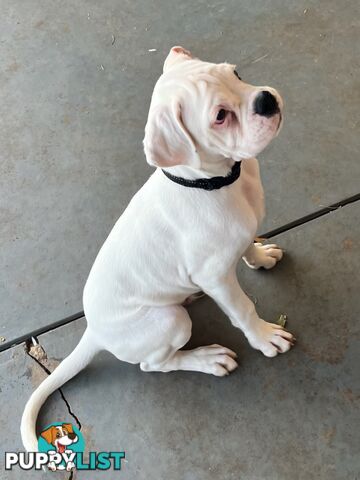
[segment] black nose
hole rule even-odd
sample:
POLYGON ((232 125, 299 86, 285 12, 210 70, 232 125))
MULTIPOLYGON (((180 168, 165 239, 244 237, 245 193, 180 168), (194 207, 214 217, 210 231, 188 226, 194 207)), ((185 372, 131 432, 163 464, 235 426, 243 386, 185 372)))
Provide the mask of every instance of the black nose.
POLYGON ((68 433, 68 437, 70 440, 74 440, 76 438, 76 434, 71 432, 68 433))
POLYGON ((274 115, 279 112, 279 108, 278 103, 274 95, 273 95, 268 91, 262 91, 255 97, 254 108, 254 112, 259 115, 267 117, 270 117, 274 115))

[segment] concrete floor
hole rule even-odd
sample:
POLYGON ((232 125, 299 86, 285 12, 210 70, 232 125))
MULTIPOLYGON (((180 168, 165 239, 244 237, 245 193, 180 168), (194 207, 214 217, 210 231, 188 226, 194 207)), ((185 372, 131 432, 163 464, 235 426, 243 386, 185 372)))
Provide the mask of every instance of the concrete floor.
MULTIPOLYGON (((240 75, 250 83, 275 85, 286 100, 286 123, 280 136, 260 157, 268 210, 263 232, 359 192, 359 77, 358 4, 352 0, 344 5, 333 0, 253 2, 221 1, 176 2, 150 1, 61 2, 1 1, 0 30, 2 67, 0 75, 0 154, 2 267, 0 281, 1 316, 0 334, 9 346, 13 339, 81 310, 81 290, 95 255, 118 216, 152 171, 146 164, 141 144, 151 92, 169 48, 180 43, 204 60, 237 62, 240 75)), ((356 203, 278 237, 278 241, 287 249, 287 258, 272 272, 251 272, 242 267, 239 273, 246 291, 257 298, 260 314, 274 321, 282 311, 289 315, 289 327, 300 340, 294 351, 270 361, 252 350, 208 298, 191 307, 194 324, 193 346, 212 342, 223 343, 239 352, 242 366, 234 375, 222 380, 195 373, 145 374, 106 355, 99 356, 87 370, 64 388, 65 395, 81 421, 86 436, 97 450, 115 447, 127 450, 127 462, 122 478, 165 478, 195 480, 215 478, 251 480, 264 479, 359 479, 359 374, 358 324, 359 208, 356 203)), ((0 442, 2 450, 21 450, 17 426, 27 397, 43 376, 41 370, 18 345, 0 354, 2 408, 0 414, 3 436, 0 442)), ((71 351, 84 329, 84 319, 39 337, 54 365, 71 351)), ((39 425, 63 419, 67 411, 62 400, 55 394, 44 407, 39 425)), ((22 478, 19 470, 0 478, 22 478)))

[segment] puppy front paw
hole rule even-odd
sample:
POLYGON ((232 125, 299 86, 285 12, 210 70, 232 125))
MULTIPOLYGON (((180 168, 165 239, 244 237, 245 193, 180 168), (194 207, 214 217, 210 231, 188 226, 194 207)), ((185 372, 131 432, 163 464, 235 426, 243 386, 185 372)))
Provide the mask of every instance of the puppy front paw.
POLYGON ((260 323, 246 335, 251 346, 256 349, 261 351, 266 357, 273 357, 280 353, 285 353, 293 346, 296 340, 294 336, 289 332, 285 330, 282 326, 275 324, 266 322, 260 319, 260 323))
POLYGON ((252 249, 243 256, 243 259, 248 266, 253 269, 258 269, 262 267, 266 269, 270 269, 274 267, 278 261, 282 260, 283 254, 282 249, 275 244, 268 244, 254 243, 252 249))

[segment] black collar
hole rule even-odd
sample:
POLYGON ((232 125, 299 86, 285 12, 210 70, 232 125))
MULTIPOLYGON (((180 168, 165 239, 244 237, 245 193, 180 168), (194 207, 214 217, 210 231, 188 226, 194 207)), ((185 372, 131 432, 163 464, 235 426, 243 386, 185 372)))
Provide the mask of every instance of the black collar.
POLYGON ((167 177, 174 182, 186 187, 194 188, 198 188, 210 191, 224 187, 233 183, 239 178, 241 170, 241 161, 239 162, 235 162, 230 172, 225 176, 217 176, 209 178, 203 178, 191 180, 180 177, 175 176, 169 173, 168 171, 162 170, 167 177))

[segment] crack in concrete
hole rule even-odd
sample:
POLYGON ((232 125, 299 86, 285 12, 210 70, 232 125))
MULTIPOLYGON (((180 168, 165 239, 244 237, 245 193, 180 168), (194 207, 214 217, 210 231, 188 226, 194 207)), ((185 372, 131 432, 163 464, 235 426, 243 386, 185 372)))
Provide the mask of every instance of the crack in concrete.
MULTIPOLYGON (((43 360, 47 360, 47 354, 44 348, 41 346, 36 338, 32 337, 25 342, 24 348, 25 352, 31 359, 37 363, 44 372, 48 375, 52 373, 42 362, 42 361, 31 353, 31 347, 34 346, 34 339, 37 347, 38 346, 41 348, 44 354, 43 360)), ((58 389, 58 390, 62 399, 64 402, 70 415, 75 421, 79 430, 81 430, 82 426, 78 417, 73 411, 69 402, 66 398, 61 388, 58 389)), ((72 470, 67 480, 73 480, 74 471, 72 470)))

